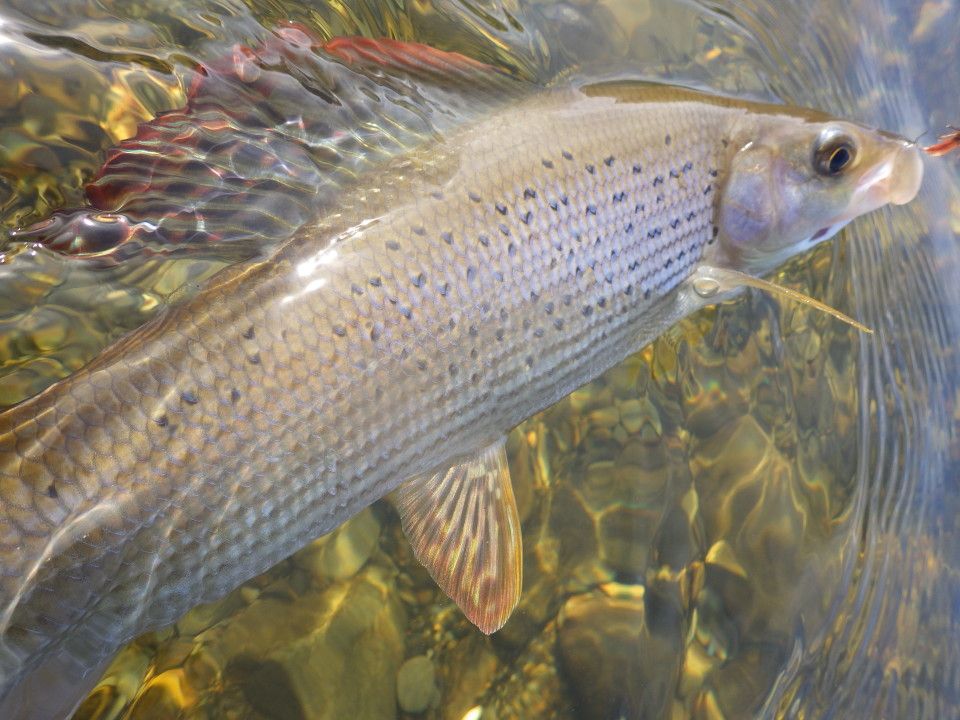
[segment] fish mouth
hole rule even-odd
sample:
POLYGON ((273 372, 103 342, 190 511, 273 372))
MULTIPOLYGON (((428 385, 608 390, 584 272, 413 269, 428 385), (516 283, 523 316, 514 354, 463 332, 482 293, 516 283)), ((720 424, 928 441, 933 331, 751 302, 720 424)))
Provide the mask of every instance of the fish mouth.
POLYGON ((918 193, 923 177, 923 163, 918 145, 901 140, 895 153, 885 162, 879 164, 864 175, 857 190, 858 204, 863 206, 865 212, 888 203, 902 205, 911 202, 918 193))

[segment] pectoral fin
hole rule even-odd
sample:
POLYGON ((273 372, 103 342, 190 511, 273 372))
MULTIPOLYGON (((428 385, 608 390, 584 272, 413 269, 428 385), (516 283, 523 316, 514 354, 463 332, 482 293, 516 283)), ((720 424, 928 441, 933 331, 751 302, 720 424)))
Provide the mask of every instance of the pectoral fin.
POLYGON ((522 552, 520 524, 507 464, 504 441, 500 440, 445 472, 415 478, 403 485, 395 494, 395 503, 401 517, 403 529, 418 559, 444 591, 482 632, 489 634, 502 627, 518 602, 522 584, 522 552))
POLYGON ((776 296, 785 297, 794 301, 825 313, 845 323, 866 334, 873 334, 873 330, 832 307, 795 290, 734 270, 703 265, 698 267, 690 279, 694 290, 700 297, 707 298, 747 286, 756 288, 776 296))

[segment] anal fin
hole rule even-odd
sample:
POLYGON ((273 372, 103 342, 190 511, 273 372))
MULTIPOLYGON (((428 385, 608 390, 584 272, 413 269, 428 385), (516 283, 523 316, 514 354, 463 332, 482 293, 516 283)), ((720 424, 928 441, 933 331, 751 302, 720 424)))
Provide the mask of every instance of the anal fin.
POLYGON ((489 634, 503 626, 517 604, 522 586, 522 549, 520 524, 507 464, 504 441, 502 439, 444 472, 416 477, 403 485, 395 494, 395 503, 400 515, 403 529, 417 557, 441 588, 482 632, 489 634))

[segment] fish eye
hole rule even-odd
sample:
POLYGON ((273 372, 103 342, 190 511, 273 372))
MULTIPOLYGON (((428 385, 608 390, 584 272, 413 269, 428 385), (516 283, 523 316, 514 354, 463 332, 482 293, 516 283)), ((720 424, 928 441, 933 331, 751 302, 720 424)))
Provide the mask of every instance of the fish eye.
POLYGON ((838 176, 853 163, 856 157, 856 147, 853 139, 844 134, 831 134, 821 138, 815 150, 814 157, 814 166, 819 174, 832 177, 838 176))

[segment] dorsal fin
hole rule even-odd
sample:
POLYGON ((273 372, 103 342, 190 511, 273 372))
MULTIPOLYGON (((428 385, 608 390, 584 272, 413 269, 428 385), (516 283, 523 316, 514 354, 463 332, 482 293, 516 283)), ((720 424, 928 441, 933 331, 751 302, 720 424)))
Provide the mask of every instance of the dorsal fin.
POLYGON ((481 62, 457 52, 445 51, 418 42, 394 40, 386 38, 376 39, 354 36, 333 38, 322 46, 327 53, 337 56, 349 63, 370 63, 403 71, 411 71, 418 74, 428 71, 434 74, 448 75, 480 72, 497 74, 503 72, 493 66, 481 62))

